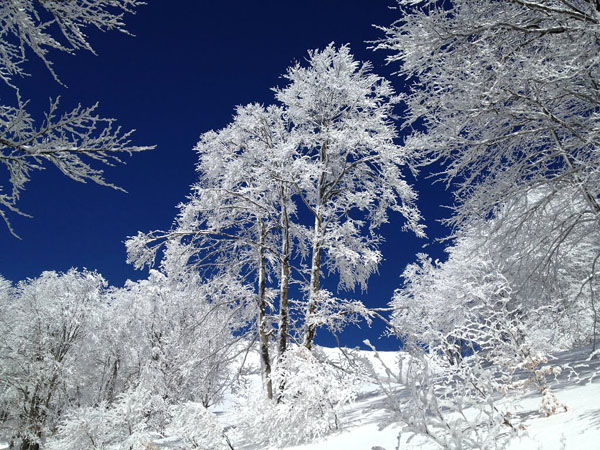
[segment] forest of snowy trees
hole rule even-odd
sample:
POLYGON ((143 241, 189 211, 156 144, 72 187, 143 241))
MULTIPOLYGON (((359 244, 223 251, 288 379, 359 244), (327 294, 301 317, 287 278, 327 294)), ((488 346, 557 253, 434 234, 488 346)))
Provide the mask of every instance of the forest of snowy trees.
MULTIPOLYGON (((585 0, 453 0, 448 2, 399 0, 387 24, 379 24, 380 40, 364 45, 384 53, 397 75, 385 80, 371 63, 357 60, 348 45, 328 44, 286 70, 269 104, 253 103, 233 109, 229 125, 202 133, 196 146, 196 178, 168 230, 143 230, 126 240, 128 262, 148 273, 144 279, 113 288, 95 271, 45 272, 35 279, 0 281, 0 442, 21 450, 234 449, 240 441, 262 448, 280 448, 313 440, 345 427, 339 412, 356 398, 360 383, 375 383, 387 396, 386 420, 445 449, 500 449, 524 429, 509 395, 528 388, 539 393, 540 411, 549 416, 565 409, 547 383, 553 352, 598 344, 600 331, 600 151, 600 62, 598 49, 600 4, 585 0), (376 308, 355 298, 355 290, 364 290, 384 259, 382 225, 427 240, 427 218, 420 215, 415 178, 444 184, 454 197, 446 218, 445 257, 440 261, 422 252, 407 266, 388 308, 376 308), (353 349, 344 349, 341 361, 333 361, 314 341, 321 332, 338 337, 347 326, 383 321, 403 352, 384 378, 353 349), (238 401, 235 424, 221 422, 212 409, 234 393, 238 401), (247 383, 251 356, 257 353, 261 383, 247 383)), ((94 105, 61 112, 58 99, 52 100, 44 122, 38 125, 28 111, 27 93, 18 89, 26 58, 38 57, 59 84, 52 61, 53 52, 93 51, 84 29, 126 31, 125 18, 143 3, 133 0, 42 1, 6 0, 0 6, 0 74, 4 87, 0 116, 0 160, 6 168, 0 192, 0 214, 12 235, 11 214, 27 215, 17 203, 31 176, 46 165, 55 165, 66 177, 116 188, 98 166, 120 162, 122 155, 153 148, 130 143, 136 137, 96 114, 94 105)))

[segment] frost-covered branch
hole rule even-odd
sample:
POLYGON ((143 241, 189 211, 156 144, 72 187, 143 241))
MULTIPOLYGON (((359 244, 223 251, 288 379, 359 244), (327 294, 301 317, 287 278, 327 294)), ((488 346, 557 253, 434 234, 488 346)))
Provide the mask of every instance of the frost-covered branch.
POLYGON ((117 189, 123 190, 105 180, 102 169, 93 166, 98 163, 107 166, 122 163, 122 155, 147 150, 154 147, 132 145, 130 139, 132 131, 124 132, 114 124, 114 119, 101 118, 96 113, 97 105, 86 108, 79 106, 68 113, 58 114, 59 99, 52 101, 43 123, 38 126, 26 109, 27 103, 19 100, 17 107, 0 106, 0 161, 8 174, 8 185, 3 186, 4 192, 0 191, 0 214, 13 234, 6 211, 22 214, 17 204, 21 195, 34 172, 45 168, 47 164, 53 165, 65 175, 78 182, 92 182, 117 189))
POLYGON ((398 5, 404 16, 391 26, 383 29, 387 36, 378 44, 378 48, 392 51, 388 61, 400 63, 399 73, 405 80, 414 80, 413 89, 403 99, 406 106, 405 129, 412 130, 406 141, 408 147, 425 156, 423 163, 439 162, 443 165, 438 177, 453 187, 456 200, 449 225, 459 228, 475 217, 484 218, 503 202, 547 183, 559 190, 575 184, 589 201, 591 211, 598 211, 596 198, 600 195, 598 161, 600 91, 596 80, 599 70, 597 55, 600 15, 595 2, 550 0, 531 1, 517 0, 499 3, 486 0, 460 0, 447 7, 432 1, 412 2, 400 0, 398 5))
POLYGON ((53 51, 72 53, 81 49, 93 52, 93 48, 84 29, 91 27, 104 31, 115 30, 126 33, 124 18, 125 13, 133 14, 136 8, 146 2, 134 0, 6 0, 0 6, 0 76, 9 86, 14 84, 13 77, 26 75, 22 66, 26 60, 28 50, 40 58, 56 80, 59 81, 49 55, 53 51))
POLYGON ((7 0, 0 4, 0 78, 16 95, 16 102, 12 105, 5 103, 0 105, 0 159, 6 171, 0 184, 0 215, 12 235, 17 236, 10 223, 9 212, 30 217, 22 211, 17 204, 21 194, 34 172, 52 164, 72 180, 83 182, 89 181, 122 190, 104 179, 103 170, 95 165, 108 166, 122 162, 122 155, 150 149, 154 147, 131 145, 130 138, 133 131, 123 131, 115 125, 115 119, 103 118, 96 114, 97 104, 90 107, 79 106, 67 112, 59 113, 59 99, 52 100, 43 122, 38 125, 27 109, 28 102, 22 100, 18 87, 17 78, 28 75, 22 67, 30 52, 41 59, 56 81, 60 82, 54 70, 50 57, 53 50, 72 53, 80 49, 92 51, 85 29, 91 27, 101 30, 116 30, 126 33, 123 20, 125 14, 134 12, 134 8, 145 3, 137 0, 7 0))

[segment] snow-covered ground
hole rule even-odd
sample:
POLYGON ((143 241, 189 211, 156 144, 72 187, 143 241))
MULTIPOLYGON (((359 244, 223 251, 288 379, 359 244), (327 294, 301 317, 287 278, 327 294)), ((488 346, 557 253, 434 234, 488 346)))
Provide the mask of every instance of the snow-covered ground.
MULTIPOLYGON (((600 357, 588 360, 590 353, 590 347, 561 354, 552 362, 552 366, 561 368, 549 384, 560 402, 566 406, 567 410, 547 417, 538 412, 542 398, 539 392, 529 392, 522 396, 518 401, 520 415, 523 419, 524 431, 508 445, 510 450, 589 450, 600 449, 600 357)), ((421 437, 412 437, 407 433, 402 434, 399 446, 400 427, 396 425, 383 426, 386 422, 386 397, 371 384, 365 384, 362 393, 354 404, 348 407, 341 418, 342 430, 313 443, 287 448, 297 450, 380 450, 413 449, 433 450, 440 448, 421 437)), ((392 365, 398 353, 383 352, 379 355, 386 363, 392 365)), ((259 447, 240 442, 234 444, 235 450, 255 450, 259 447)), ((222 419, 231 418, 230 411, 223 411, 221 415, 222 419)), ((361 352, 370 360, 375 361, 371 352, 361 352)), ((335 355, 336 350, 326 349, 330 356, 335 355)))
MULTIPOLYGON (((535 392, 528 393, 519 400, 520 412, 524 420, 525 429, 520 437, 513 440, 509 447, 510 450, 589 450, 600 449, 600 357, 586 361, 590 353, 589 347, 577 351, 560 354, 551 364, 555 367, 562 367, 562 372, 549 384, 559 400, 568 410, 545 418, 538 411, 541 399, 540 394, 535 392)), ((361 398, 348 409, 344 418, 348 425, 345 430, 314 443, 290 448, 298 450, 373 450, 416 449, 431 450, 440 448, 423 439, 413 439, 408 442, 409 434, 403 435, 398 448, 399 427, 391 426, 381 429, 380 425, 385 414, 385 398, 375 393, 361 398)))
MULTIPOLYGON (((521 437, 513 441, 509 448, 511 450, 581 450, 600 449, 600 381, 578 385, 570 385, 556 391, 558 399, 568 407, 568 411, 544 418, 537 412, 540 401, 539 395, 525 397, 521 404, 523 413, 530 416, 526 423, 526 429, 521 437)), ((370 405, 377 402, 377 398, 372 398, 365 401, 358 401, 348 413, 360 418, 343 431, 316 443, 293 447, 298 450, 333 450, 337 449, 352 450, 391 450, 397 448, 399 429, 393 426, 381 429, 378 424, 381 411, 370 409, 370 405)), ((408 435, 404 435, 401 441, 400 449, 435 449, 440 448, 422 439, 414 439, 407 443, 408 435)))
MULTIPOLYGON (((590 347, 557 355, 550 365, 557 369, 549 385, 562 405, 566 406, 566 410, 547 417, 539 412, 541 397, 539 392, 527 392, 518 399, 519 412, 524 430, 509 445, 508 450, 600 450, 600 354, 593 359, 589 359, 590 347)), ((365 383, 357 400, 346 409, 340 419, 343 429, 313 443, 285 448, 291 450, 384 450, 407 449, 436 450, 440 448, 423 437, 402 433, 398 424, 383 426, 387 423, 386 398, 375 384, 365 383)), ((235 425, 237 408, 235 396, 228 395, 224 402, 213 409, 225 429, 235 425)), ((275 450, 275 446, 267 449, 242 440, 233 441, 234 450, 275 450)), ((393 366, 399 353, 393 352, 380 352, 379 356, 389 367, 393 366)), ((359 352, 372 362, 381 375, 385 372, 372 352, 359 352)), ((258 386, 261 382, 256 370, 247 377, 247 382, 258 386)), ((339 357, 339 349, 321 349, 331 358, 339 357)), ((251 355, 250 359, 257 367, 259 355, 251 355)), ((9 448, 4 444, 0 443, 0 450, 9 448)))

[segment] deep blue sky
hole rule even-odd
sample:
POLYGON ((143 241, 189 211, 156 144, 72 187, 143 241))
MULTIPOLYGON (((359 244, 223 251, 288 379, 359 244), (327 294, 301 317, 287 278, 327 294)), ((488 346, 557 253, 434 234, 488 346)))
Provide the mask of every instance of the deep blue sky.
MULTIPOLYGON (((13 281, 36 276, 45 270, 67 271, 72 266, 100 271, 113 285, 121 286, 127 278, 135 279, 145 276, 144 272, 135 271, 125 263, 124 239, 138 231, 168 228, 195 177, 193 147, 202 132, 223 127, 230 121, 235 106, 252 102, 273 102, 271 87, 284 83, 280 76, 292 62, 305 58, 308 49, 322 48, 332 41, 338 44, 348 43, 357 59, 373 61, 377 73, 390 77, 399 91, 405 88, 392 74, 394 68, 385 67, 383 52, 372 53, 365 42, 383 36, 372 24, 387 25, 396 19, 396 12, 387 8, 393 3, 385 0, 322 0, 249 2, 243 1, 151 0, 126 20, 133 37, 114 32, 104 33, 90 32, 90 39, 98 55, 82 52, 75 55, 51 54, 56 72, 68 88, 58 85, 43 66, 33 58, 28 68, 33 77, 19 82, 22 96, 31 100, 31 109, 41 111, 47 107, 49 97, 61 96, 63 108, 100 103, 100 115, 117 118, 124 129, 136 128, 133 141, 140 145, 156 145, 158 149, 128 158, 126 165, 107 170, 107 178, 127 190, 127 194, 91 184, 81 184, 68 179, 51 167, 34 175, 21 199, 20 208, 35 218, 26 219, 11 215, 13 226, 22 239, 18 240, 0 228, 0 274, 13 281)), ((365 300, 372 306, 384 306, 399 283, 399 274, 426 242, 400 231, 399 223, 391 223, 383 229, 387 242, 383 249, 386 260, 377 276, 372 278, 365 300)), ((444 213, 437 205, 448 198, 441 188, 421 179, 417 185, 431 238, 443 233, 434 220, 444 213)), ((356 344, 362 337, 351 333, 349 344, 356 344)), ((377 327, 369 337, 374 340, 383 327, 377 327)), ((12 95, 9 90, 1 88, 2 96, 12 95)))

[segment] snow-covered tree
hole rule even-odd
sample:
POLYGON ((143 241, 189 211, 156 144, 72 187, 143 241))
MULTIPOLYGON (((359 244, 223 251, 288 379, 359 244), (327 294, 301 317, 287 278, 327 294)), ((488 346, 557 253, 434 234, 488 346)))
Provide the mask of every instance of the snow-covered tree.
POLYGON ((45 1, 27 0, 6 0, 0 6, 0 77, 4 91, 3 102, 0 106, 0 162, 5 169, 5 179, 0 186, 0 215, 12 234, 16 235, 10 224, 8 213, 27 215, 19 209, 17 202, 32 174, 46 165, 53 165, 65 175, 76 181, 93 183, 118 188, 104 179, 102 170, 97 164, 110 165, 121 162, 122 155, 153 148, 145 146, 136 146, 129 143, 132 131, 124 132, 115 123, 114 119, 103 118, 96 115, 97 104, 87 108, 79 106, 69 111, 59 112, 59 99, 51 100, 49 108, 42 123, 37 123, 18 89, 18 78, 28 75, 24 68, 29 52, 40 58, 54 77, 59 82, 50 58, 51 51, 73 52, 82 49, 93 51, 85 30, 89 26, 101 30, 118 30, 126 33, 123 21, 124 13, 134 13, 134 8, 144 3, 136 0, 45 1), (6 102, 11 95, 15 98, 12 104, 6 102))
POLYGON ((185 264, 208 277, 226 273, 239 280, 255 282, 257 303, 256 329, 260 344, 267 397, 273 398, 275 389, 283 390, 286 383, 273 387, 271 337, 278 330, 278 357, 283 358, 291 338, 311 350, 318 326, 325 326, 335 331, 360 316, 369 318, 369 312, 361 302, 342 299, 320 286, 325 273, 338 277, 340 289, 366 288, 368 278, 377 268, 380 260, 378 227, 387 221, 390 210, 400 213, 407 228, 423 236, 415 203, 416 195, 404 178, 402 171, 409 164, 411 155, 395 144, 396 133, 393 118, 395 95, 389 83, 371 72, 370 64, 355 61, 347 46, 337 48, 332 44, 323 50, 309 52, 308 66, 296 65, 288 70, 286 87, 275 90, 279 105, 266 107, 254 104, 238 108, 231 124, 221 130, 204 133, 197 146, 199 181, 192 186, 192 195, 180 207, 180 212, 172 229, 166 232, 141 233, 127 242, 129 260, 139 267, 152 262, 158 249, 166 242, 176 242, 190 254, 185 264), (288 302, 291 283, 299 284, 304 301, 288 302))
POLYGON ((426 162, 437 161, 443 164, 442 179, 455 186, 455 215, 448 222, 459 226, 475 216, 484 218, 498 205, 540 185, 548 186, 547 195, 565 188, 586 203, 587 213, 600 223, 598 154, 600 95, 596 79, 600 69, 597 53, 599 11, 597 3, 583 0, 569 2, 554 0, 496 2, 487 0, 456 0, 446 4, 428 0, 416 2, 400 0, 399 6, 403 17, 385 30, 387 36, 379 46, 394 51, 388 60, 401 62, 399 72, 411 85, 411 90, 404 98, 406 109, 404 128, 417 130, 405 141, 408 148, 426 150, 426 162))
MULTIPOLYGON (((419 223, 420 215, 414 205, 416 195, 403 176, 402 171, 412 156, 394 142, 397 134, 393 118, 393 109, 397 99, 389 82, 371 72, 371 64, 356 61, 347 46, 336 47, 331 44, 323 50, 309 51, 308 68, 298 64, 290 68, 285 76, 289 83, 284 87, 276 90, 276 97, 284 106, 293 125, 292 134, 297 146, 297 163, 301 167, 299 179, 295 182, 296 194, 312 215, 314 224, 306 229, 311 248, 310 259, 310 284, 307 288, 308 298, 306 307, 304 344, 309 350, 312 346, 317 328, 325 319, 319 312, 323 297, 330 296, 321 286, 323 271, 339 275, 339 288, 353 290, 357 285, 366 290, 368 278, 376 271, 382 257, 378 249, 381 239, 376 229, 387 221, 389 210, 400 212, 408 227, 422 237, 423 233, 419 223)), ((357 308, 353 302, 349 308, 357 308)))
POLYGON ((260 342, 265 381, 269 398, 273 395, 271 381, 271 358, 269 346, 270 322, 268 315, 272 298, 267 290, 267 278, 273 275, 280 266, 280 348, 285 352, 288 330, 287 299, 290 279, 291 233, 290 217, 295 213, 295 206, 291 202, 289 184, 293 148, 288 143, 288 127, 282 109, 251 104, 237 109, 233 122, 223 129, 204 133, 196 147, 199 157, 198 167, 199 179, 194 185, 188 201, 180 205, 180 213, 172 230, 139 235, 128 242, 129 260, 140 265, 152 259, 157 248, 166 242, 179 242, 179 247, 187 249, 188 259, 184 262, 207 277, 228 275, 239 280, 256 280, 256 329, 260 342))
POLYGON ((2 297, 2 315, 0 322, 0 407, 2 418, 2 436, 20 445, 21 450, 32 450, 40 448, 40 444, 56 425, 63 411, 85 400, 91 393, 91 386, 82 367, 89 363, 94 351, 99 307, 101 303, 105 281, 96 273, 71 271, 64 274, 45 272, 38 278, 20 282, 8 296, 2 297))

